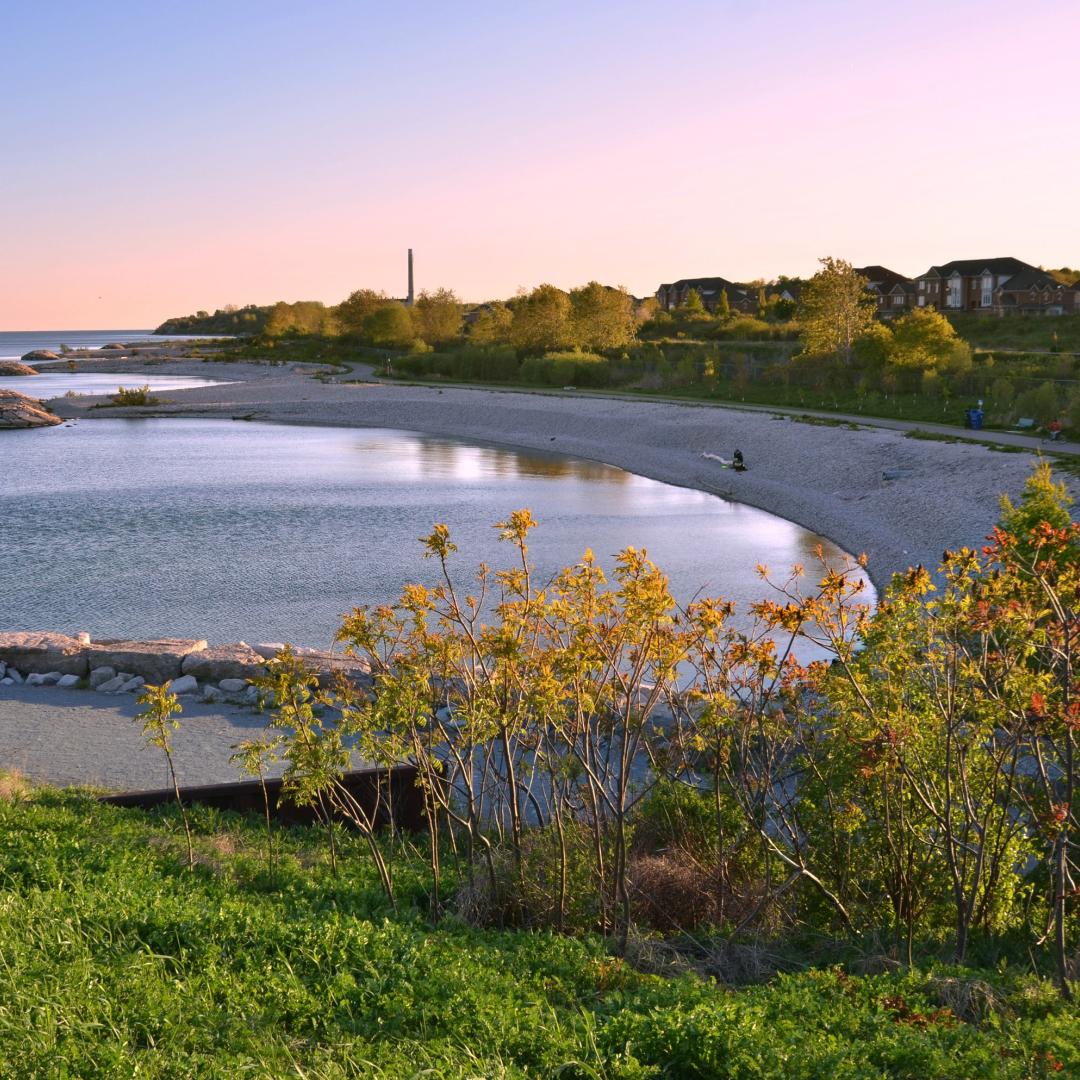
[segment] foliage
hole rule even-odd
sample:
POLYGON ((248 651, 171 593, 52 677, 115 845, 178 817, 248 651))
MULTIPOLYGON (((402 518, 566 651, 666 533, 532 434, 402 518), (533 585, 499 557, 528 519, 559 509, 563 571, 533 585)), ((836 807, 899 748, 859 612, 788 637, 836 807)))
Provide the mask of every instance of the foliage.
POLYGON ((692 287, 688 292, 686 300, 683 306, 685 313, 693 317, 701 318, 708 315, 699 291, 692 287))
POLYGON ((265 329, 271 310, 270 306, 247 305, 239 308, 234 305, 227 305, 211 314, 203 310, 187 316, 168 318, 153 333, 163 335, 209 335, 249 336, 261 333, 265 329))
POLYGON ((441 288, 433 292, 421 291, 411 311, 416 335, 423 341, 432 346, 439 346, 460 339, 462 327, 462 312, 460 302, 452 290, 441 288))
POLYGON ((491 345, 508 341, 513 315, 506 303, 496 301, 480 307, 468 328, 468 338, 471 343, 477 345, 491 345))
POLYGON ((363 337, 371 344, 377 347, 400 348, 408 346, 414 339, 413 323, 405 306, 395 300, 373 311, 365 319, 363 325, 363 337))
POLYGON ((805 352, 837 355, 850 362, 854 344, 862 332, 873 323, 876 304, 867 288, 868 282, 845 261, 829 257, 820 260, 822 267, 802 288, 799 300, 799 319, 805 352))
POLYGON ((362 337, 365 331, 365 323, 368 317, 391 302, 384 292, 377 292, 371 289, 361 289, 353 292, 335 308, 335 312, 338 328, 340 333, 357 337, 362 337))
POLYGON ((593 281, 570 292, 572 337, 575 345, 586 350, 620 348, 630 343, 635 337, 636 329, 632 299, 625 289, 612 289, 593 281))
POLYGON ((895 320, 891 328, 893 340, 888 350, 888 361, 899 367, 922 371, 944 369, 955 372, 971 367, 971 348, 958 337, 951 323, 933 308, 916 308, 895 320))
POLYGON ((130 388, 119 387, 116 393, 110 396, 110 406, 117 407, 153 406, 159 404, 159 399, 150 393, 149 383, 142 386, 130 388))
POLYGON ((509 342, 522 352, 541 352, 573 346, 573 333, 570 320, 571 300, 567 293, 550 284, 542 284, 527 294, 520 295, 515 301, 509 335, 509 342))
POLYGON ((333 336, 337 331, 334 311, 320 301, 300 301, 293 303, 278 302, 271 308, 263 332, 270 337, 278 337, 286 335, 312 335, 333 336))

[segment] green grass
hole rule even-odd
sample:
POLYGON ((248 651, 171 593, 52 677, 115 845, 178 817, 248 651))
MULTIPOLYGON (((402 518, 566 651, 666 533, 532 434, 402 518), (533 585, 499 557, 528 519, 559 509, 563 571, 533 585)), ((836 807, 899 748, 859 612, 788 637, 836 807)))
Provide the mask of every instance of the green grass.
POLYGON ((1025 351, 1051 351, 1080 352, 1080 316, 1073 315, 1055 316, 1040 316, 1036 315, 999 317, 974 313, 957 313, 947 315, 959 335, 976 348, 985 349, 998 348, 1025 351))
POLYGON ((0 1075, 24 1077, 565 1077, 778 1077, 801 1078, 960 1077, 1015 1078, 1051 1075, 1080 1061, 1080 1020, 1045 983, 1011 968, 987 974, 997 1005, 973 1023, 942 1010, 958 996, 941 975, 971 977, 971 972, 925 972, 857 978, 832 970, 808 971, 735 992, 690 975, 668 978, 643 974, 611 956, 599 938, 577 940, 544 933, 482 931, 450 919, 430 925, 420 863, 396 853, 399 910, 388 908, 358 844, 346 840, 340 879, 330 877, 317 831, 278 833, 283 850, 274 883, 266 876, 260 823, 197 808, 193 815, 199 861, 194 873, 183 869, 180 821, 172 811, 140 812, 102 806, 83 794, 41 790, 22 796, 10 782, 0 794, 0 1075))

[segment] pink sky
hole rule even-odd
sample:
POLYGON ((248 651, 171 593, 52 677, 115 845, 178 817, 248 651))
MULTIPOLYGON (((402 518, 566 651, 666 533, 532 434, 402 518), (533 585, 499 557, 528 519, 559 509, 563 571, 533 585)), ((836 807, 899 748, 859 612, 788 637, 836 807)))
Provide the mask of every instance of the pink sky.
POLYGON ((182 28, 141 4, 38 6, 15 15, 7 85, 26 89, 27 105, 0 115, 6 166, 0 175, 0 329, 139 327, 202 308, 300 298, 335 302, 363 285, 403 293, 406 247, 416 248, 418 287, 452 286, 465 300, 507 295, 545 280, 567 287, 594 278, 649 295, 662 281, 707 273, 738 279, 813 272, 817 257, 829 254, 914 274, 950 258, 1010 255, 1051 266, 1080 264, 1080 85, 1080 3, 867 4, 854 2, 656 5, 613 3, 543 5, 542 15, 496 4, 416 5, 405 14, 339 0, 308 6, 268 2, 193 6, 182 28))

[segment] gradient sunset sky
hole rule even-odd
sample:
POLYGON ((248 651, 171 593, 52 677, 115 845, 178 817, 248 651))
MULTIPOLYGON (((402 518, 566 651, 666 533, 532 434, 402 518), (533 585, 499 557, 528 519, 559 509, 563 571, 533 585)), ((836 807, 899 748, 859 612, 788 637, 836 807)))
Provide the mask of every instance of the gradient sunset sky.
POLYGON ((813 273, 818 256, 832 255, 914 274, 952 258, 1009 255, 1050 266, 1080 263, 1080 2, 1054 2, 794 2, 365 3, 340 1, 61 2, 3 4, 0 29, 5 85, 0 113, 0 330, 150 327, 168 316, 233 304, 314 298, 334 303, 362 285, 403 295, 406 247, 416 248, 418 288, 447 285, 468 301, 503 296, 546 280, 566 288, 593 278, 645 295, 678 276, 717 274, 736 279, 813 273))

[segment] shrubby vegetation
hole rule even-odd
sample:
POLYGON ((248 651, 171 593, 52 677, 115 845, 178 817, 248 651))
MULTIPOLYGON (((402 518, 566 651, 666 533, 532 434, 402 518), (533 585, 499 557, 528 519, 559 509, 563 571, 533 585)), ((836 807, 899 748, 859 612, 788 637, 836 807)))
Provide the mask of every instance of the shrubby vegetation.
POLYGON ((271 310, 269 306, 248 305, 239 309, 234 305, 227 305, 211 314, 205 311, 199 311, 191 315, 168 319, 155 330, 155 334, 170 335, 213 335, 246 336, 262 333, 265 329, 271 310))
MULTIPOLYGON (((408 586, 396 605, 352 610, 337 635, 346 652, 367 660, 374 688, 324 684, 287 648, 261 684, 270 712, 266 733, 236 749, 241 768, 260 777, 274 758, 286 761, 285 786, 297 802, 340 813, 355 829, 287 830, 200 810, 137 814, 0 784, 0 930, 8 976, 0 990, 0 1062, 28 1075, 53 1073, 174 1075, 198 1062, 206 1075, 291 1070, 313 1076, 518 1075, 608 1076, 1051 1076, 1080 1061, 1080 1018, 1069 999, 1078 971, 1076 638, 1080 627, 1080 535, 1066 493, 1041 466, 983 547, 946 553, 936 582, 922 566, 898 576, 871 611, 857 564, 795 569, 781 578, 744 624, 724 599, 700 597, 681 607, 644 551, 622 551, 610 581, 590 554, 549 581, 535 581, 528 548, 535 522, 522 510, 498 525, 510 564, 461 579, 452 536, 440 525, 424 540, 438 583, 408 586), (425 799, 427 830, 414 838, 379 829, 339 782, 353 748, 371 762, 416 764, 425 799), (713 978, 736 984, 771 981, 733 993, 716 988, 713 978), (812 642, 826 659, 799 659, 812 642)), ((176 698, 149 688, 142 719, 147 737, 168 755, 176 698)))

